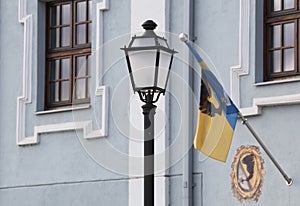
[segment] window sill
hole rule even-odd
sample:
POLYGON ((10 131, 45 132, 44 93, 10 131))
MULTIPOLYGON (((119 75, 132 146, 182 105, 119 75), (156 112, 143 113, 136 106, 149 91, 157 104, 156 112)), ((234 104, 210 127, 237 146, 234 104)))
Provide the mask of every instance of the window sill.
POLYGON ((50 110, 40 111, 34 113, 37 115, 51 114, 54 113, 65 112, 78 110, 87 109, 91 107, 91 105, 89 104, 84 104, 80 105, 73 105, 75 106, 66 107, 50 110))
POLYGON ((294 79, 289 79, 279 80, 264 82, 255 83, 254 85, 257 86, 262 86, 269 85, 280 84, 285 83, 296 82, 300 81, 300 78, 292 78, 294 79))

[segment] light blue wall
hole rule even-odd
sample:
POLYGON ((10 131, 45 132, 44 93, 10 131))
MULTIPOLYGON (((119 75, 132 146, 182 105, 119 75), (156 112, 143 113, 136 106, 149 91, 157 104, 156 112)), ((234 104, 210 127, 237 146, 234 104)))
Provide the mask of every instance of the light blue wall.
MULTIPOLYGON (((69 131, 40 134, 40 144, 31 146, 16 146, 17 97, 22 96, 22 77, 23 43, 24 25, 18 22, 18 0, 5 1, 0 0, 0 38, 1 42, 0 53, 0 91, 2 98, 0 98, 0 166, 0 205, 38 205, 128 205, 128 177, 97 163, 86 151, 81 142, 82 131, 69 131)), ((36 0, 28 0, 27 5, 27 12, 33 15, 33 46, 32 103, 26 106, 26 136, 32 136, 34 126, 85 120, 91 119, 99 123, 93 127, 101 127, 102 103, 101 97, 94 98, 94 84, 93 86, 91 108, 81 110, 39 115, 35 114, 36 110, 41 110, 42 104, 38 105, 37 100, 43 98, 37 91, 43 93, 42 86, 37 84, 38 71, 43 70, 43 46, 38 44, 44 44, 40 35, 44 35, 44 27, 38 27, 38 17, 37 8, 43 9, 44 2, 36 0)), ((104 44, 130 32, 130 0, 117 2, 111 0, 109 11, 104 12, 104 44), (122 23, 115 20, 119 19, 122 23)), ((125 73, 125 63, 115 62, 121 54, 120 48, 125 40, 121 39, 118 43, 123 42, 115 48, 115 55, 105 56, 104 65, 113 63, 105 73, 103 81, 113 94, 116 83, 125 73)), ((109 116, 109 135, 106 139, 92 140, 97 145, 104 141, 113 142, 116 148, 127 153, 128 148, 126 139, 119 131, 111 116, 109 116)), ((93 1, 93 15, 96 20, 96 3, 100 1, 93 1)), ((95 70, 93 70, 91 81, 95 81, 95 70)), ((112 50, 111 46, 106 46, 106 50, 112 50)), ((40 14, 41 18, 45 14, 40 14)))
MULTIPOLYGON (((266 173, 262 189, 262 195, 257 203, 252 201, 244 203, 243 205, 272 205, 276 206, 285 205, 298 205, 300 200, 298 194, 300 190, 298 182, 299 177, 298 173, 300 169, 299 158, 299 124, 300 106, 295 101, 293 105, 275 106, 263 107, 261 115, 253 117, 248 117, 249 122, 254 128, 283 168, 294 181, 294 184, 290 187, 286 186, 285 181, 260 146, 260 150, 265 161, 264 165, 266 173)), ((195 13, 197 44, 208 54, 215 66, 227 91, 229 90, 230 82, 230 67, 238 64, 239 12, 239 1, 217 1, 204 0, 200 1, 196 1, 195 13)), ((230 178, 231 166, 237 149, 242 145, 254 145, 259 146, 245 126, 238 121, 231 148, 228 156, 227 163, 221 163, 214 160, 205 158, 203 155, 195 154, 199 161, 195 163, 195 171, 203 173, 203 205, 221 205, 223 206, 242 205, 236 198, 234 198, 231 189, 231 176, 230 178)), ((262 1, 251 1, 250 16, 250 74, 240 78, 241 103, 241 107, 251 107, 253 103, 253 98, 299 94, 300 88, 300 82, 285 83, 259 86, 255 86, 255 82, 262 78, 258 78, 262 73, 263 66, 262 51, 262 20, 262 1)))
MULTIPOLYGON (((119 49, 130 41, 130 0, 120 1, 110 0, 110 9, 104 12, 104 69, 103 84, 110 88, 108 117, 109 135, 106 139, 93 140, 89 143, 81 140, 82 131, 70 131, 42 134, 38 145, 21 147, 16 145, 16 119, 17 97, 22 94, 22 66, 24 25, 18 22, 18 0, 0 0, 0 95, 0 166, 0 205, 37 205, 128 205, 128 176, 115 168, 111 168, 94 160, 81 144, 92 144, 101 149, 104 141, 119 151, 128 154, 129 119, 128 115, 130 86, 123 54, 119 49)), ((294 181, 293 187, 287 187, 279 173, 263 151, 261 151, 265 164, 266 174, 259 203, 250 202, 244 205, 272 205, 276 206, 287 205, 296 206, 299 202, 299 177, 300 165, 298 147, 300 141, 298 133, 300 109, 299 104, 264 107, 261 115, 248 118, 251 123, 278 161, 294 181)), ((230 67, 239 64, 239 0, 195 0, 194 10, 195 14, 195 44, 205 52, 215 67, 228 92, 230 85, 230 67)), ((206 158, 197 151, 193 151, 193 205, 218 205, 231 206, 240 204, 233 196, 231 189, 231 165, 237 148, 243 145, 257 145, 245 127, 238 122, 227 163, 222 163, 206 158)), ((91 119, 99 122, 102 114, 101 106, 102 98, 92 95, 91 108, 70 112, 36 115, 34 111, 42 109, 43 90, 38 85, 42 84, 36 78, 43 76, 43 53, 40 54, 43 31, 38 31, 38 8, 42 9, 44 3, 36 0, 28 0, 28 12, 33 14, 34 23, 33 42, 33 102, 26 106, 26 135, 33 135, 33 126, 91 119)), ((170 95, 169 138, 170 143, 186 137, 182 132, 181 124, 183 120, 179 100, 182 96, 179 91, 172 90, 179 85, 190 87, 192 101, 195 105, 194 114, 197 113, 199 77, 197 71, 193 82, 185 82, 181 79, 183 66, 187 64, 181 55, 187 50, 182 43, 178 42, 177 35, 184 30, 184 22, 182 17, 185 13, 181 0, 170 0, 170 21, 171 45, 180 52, 174 60, 169 87, 171 91, 175 91, 170 95)), ((241 107, 251 107, 253 98, 295 94, 300 92, 300 82, 258 86, 253 83, 261 81, 262 57, 260 51, 261 34, 260 9, 256 6, 261 6, 260 1, 251 1, 250 30, 250 74, 241 78, 241 107)), ((170 160, 173 164, 169 171, 170 206, 182 206, 183 192, 183 168, 182 159, 177 156, 185 151, 170 151, 170 160)), ((120 166, 126 172, 128 160, 126 157, 120 166)), ((103 157, 109 161, 111 157, 104 152, 103 157)), ((93 43, 95 46, 95 33, 93 43)), ((93 52, 98 49, 93 47, 93 52)), ((41 12, 39 18, 43 18, 41 12)), ((100 126, 94 123, 94 127, 100 126)), ((92 80, 94 81, 95 71, 92 80)))
POLYGON ((6 189, 2 189, 0 195, 0 205, 12 205, 27 206, 38 205, 49 206, 56 205, 61 206, 72 205, 76 206, 89 205, 126 205, 127 199, 127 181, 116 180, 118 181, 108 180, 110 181, 105 181, 83 182, 75 183, 48 185, 43 185, 32 187, 27 187, 15 189, 11 188, 6 189), (116 199, 116 194, 119 196, 116 199))

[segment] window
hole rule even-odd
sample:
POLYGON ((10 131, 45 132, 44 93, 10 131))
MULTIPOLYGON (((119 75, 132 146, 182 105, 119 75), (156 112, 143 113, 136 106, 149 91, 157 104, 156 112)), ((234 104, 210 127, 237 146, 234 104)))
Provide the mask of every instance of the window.
POLYGON ((91 0, 75 0, 71 1, 61 0, 47 3, 46 31, 47 35, 46 40, 46 58, 45 105, 46 109, 51 109, 63 106, 68 106, 73 104, 88 103, 90 100, 88 92, 88 83, 90 76, 90 67, 87 60, 91 53, 91 17, 92 13, 91 0))
POLYGON ((265 0, 265 60, 265 73, 264 77, 265 81, 277 79, 281 79, 291 77, 300 76, 300 66, 298 61, 300 53, 298 43, 298 36, 300 35, 298 32, 300 28, 300 13, 299 0, 265 0))

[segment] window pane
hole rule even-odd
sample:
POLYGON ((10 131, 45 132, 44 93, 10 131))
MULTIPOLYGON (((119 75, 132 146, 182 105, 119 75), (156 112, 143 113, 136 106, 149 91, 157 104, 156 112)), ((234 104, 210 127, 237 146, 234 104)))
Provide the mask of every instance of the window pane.
POLYGON ((49 64, 49 72, 50 70, 49 74, 50 76, 49 80, 51 81, 58 80, 59 78, 59 60, 52 60, 54 61, 50 61, 49 64))
POLYGON ((284 24, 284 35, 283 33, 284 37, 284 46, 294 46, 294 23, 287 23, 289 24, 284 24))
POLYGON ((62 59, 61 62, 61 79, 69 79, 70 77, 70 59, 62 59))
POLYGON ((280 11, 281 9, 281 0, 274 0, 273 7, 273 11, 280 11))
POLYGON ((58 82, 54 83, 50 83, 49 90, 49 101, 51 102, 55 102, 59 101, 58 94, 58 82))
POLYGON ((50 7, 50 26, 55 26, 61 24, 59 23, 60 21, 59 17, 60 13, 60 6, 54 6, 50 7))
POLYGON ((87 58, 90 54, 86 52, 90 50, 90 44, 92 35, 92 25, 91 21, 93 12, 92 8, 93 0, 61 0, 53 1, 47 0, 47 12, 45 24, 47 28, 46 57, 46 64, 47 62, 46 72, 47 78, 45 82, 46 86, 45 90, 47 94, 46 104, 46 108, 55 106, 65 106, 71 104, 73 100, 81 100, 88 98, 88 91, 87 93, 89 75, 87 58))
POLYGON ((86 76, 86 56, 78 56, 80 57, 76 57, 76 77, 81 76, 86 76))
POLYGON ((59 28, 55 29, 51 29, 50 32, 50 38, 49 47, 51 48, 55 48, 59 47, 59 28))
POLYGON ((90 1, 92 0, 88 1, 88 20, 91 20, 92 18, 92 1, 90 1))
POLYGON ((280 56, 280 50, 275 51, 271 52, 270 58, 271 60, 271 69, 272 73, 276 73, 281 72, 281 68, 280 61, 281 57, 280 56))
POLYGON ((76 82, 76 86, 75 99, 83 99, 87 97, 86 94, 86 85, 87 79, 77 79, 76 82))
POLYGON ((77 5, 77 11, 76 18, 77 16, 76 20, 77 22, 86 21, 86 3, 84 0, 83 2, 79 2, 75 5, 77 5))
POLYGON ((284 66, 283 70, 286 71, 293 71, 294 69, 294 49, 286 49, 282 52, 284 52, 284 57, 283 61, 284 59, 283 63, 284 61, 284 66))
POLYGON ((290 9, 294 8, 294 0, 284 0, 284 9, 290 9))
POLYGON ((69 100, 70 82, 68 81, 62 81, 61 84, 61 101, 65 101, 69 100))
POLYGON ((281 25, 277 25, 275 26, 271 26, 271 36, 273 37, 272 39, 272 43, 271 48, 276 48, 281 46, 280 39, 281 34, 280 36, 281 25))
POLYGON ((62 34, 61 35, 62 40, 61 38, 61 45, 62 47, 66 46, 70 46, 70 27, 62 27, 61 30, 62 34))
POLYGON ((77 39, 76 44, 85 44, 86 42, 86 24, 81 24, 76 26, 76 31, 77 39))
POLYGON ((70 24, 70 4, 64 4, 66 5, 62 5, 62 24, 70 24))

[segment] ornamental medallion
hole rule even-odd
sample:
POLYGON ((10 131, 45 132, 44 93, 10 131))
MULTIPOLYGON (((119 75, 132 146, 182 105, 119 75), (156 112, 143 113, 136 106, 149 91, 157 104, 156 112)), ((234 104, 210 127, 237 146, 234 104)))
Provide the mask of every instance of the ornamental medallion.
POLYGON ((261 196, 263 179, 265 175, 265 171, 263 167, 264 160, 262 158, 259 151, 259 148, 255 146, 241 146, 237 151, 236 155, 232 164, 232 171, 230 175, 232 179, 232 190, 235 197, 241 202, 248 200, 253 200, 257 202, 260 195, 261 196))

